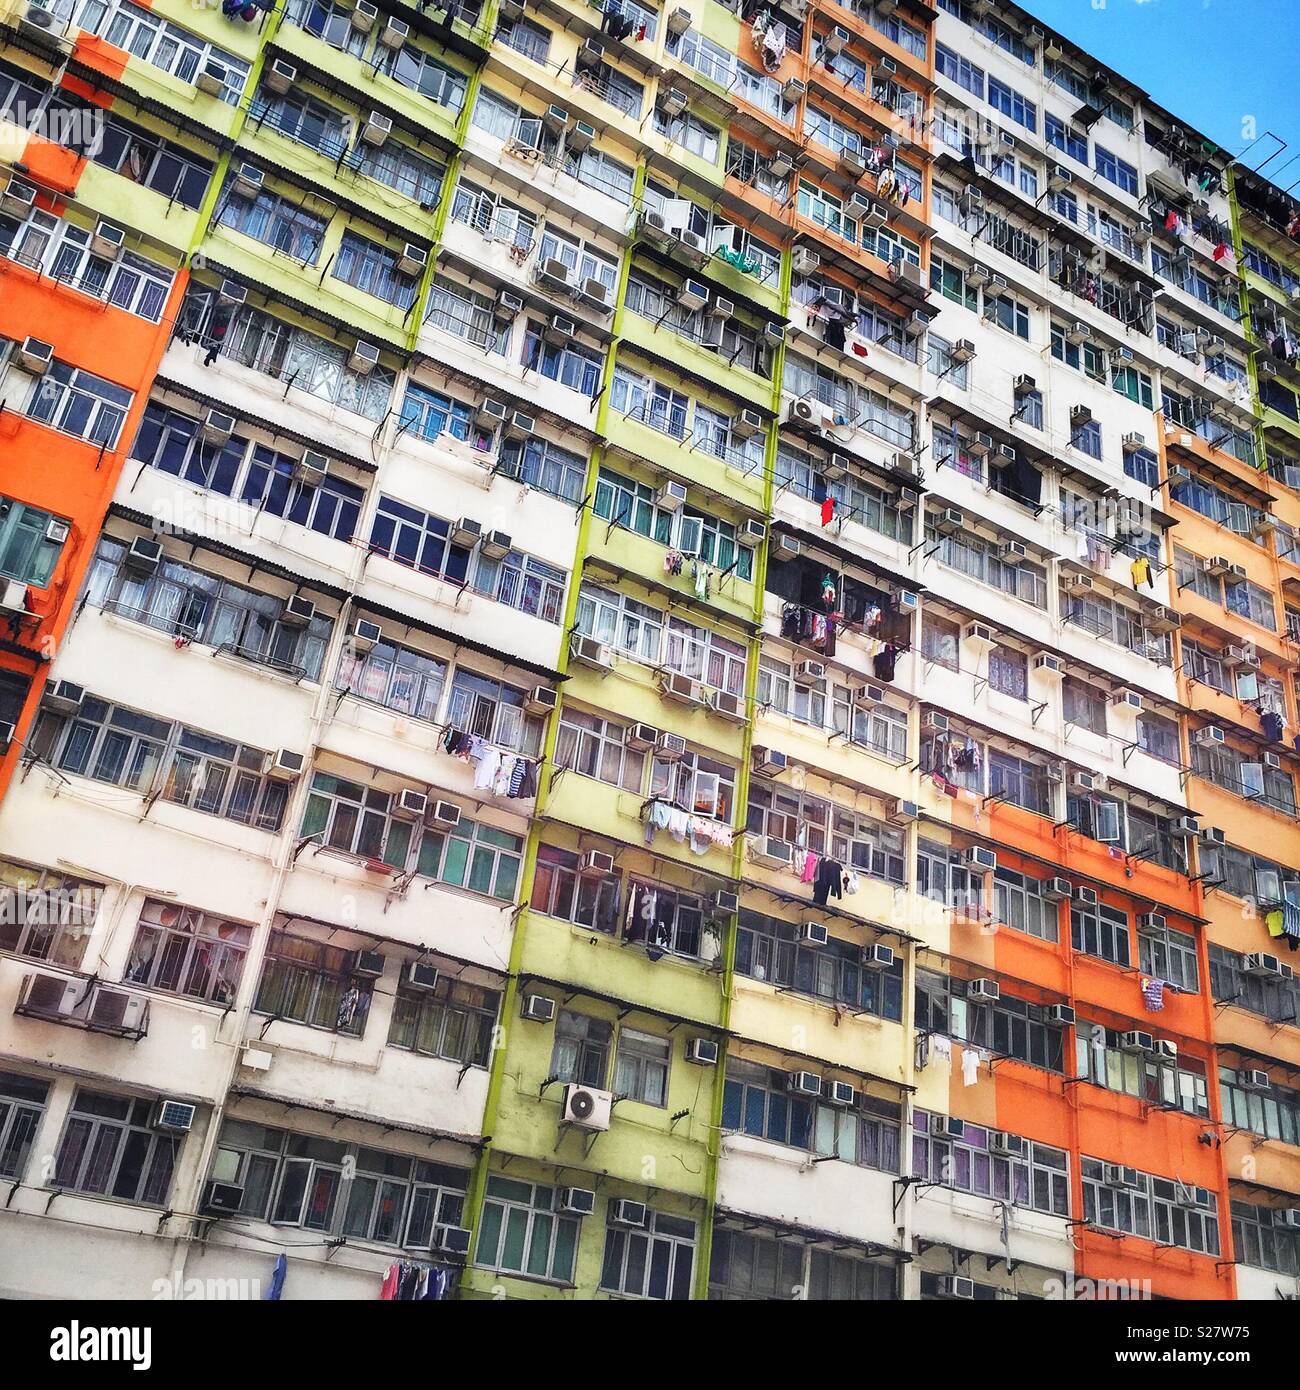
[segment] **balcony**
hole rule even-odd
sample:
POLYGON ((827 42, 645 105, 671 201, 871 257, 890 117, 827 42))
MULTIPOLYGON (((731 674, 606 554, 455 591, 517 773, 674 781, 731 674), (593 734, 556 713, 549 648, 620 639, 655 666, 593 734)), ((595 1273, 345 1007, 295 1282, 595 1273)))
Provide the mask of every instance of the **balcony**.
POLYGON ((33 973, 24 978, 14 1011, 16 1015, 137 1041, 147 1035, 149 1024, 149 1002, 146 996, 80 977, 33 973))

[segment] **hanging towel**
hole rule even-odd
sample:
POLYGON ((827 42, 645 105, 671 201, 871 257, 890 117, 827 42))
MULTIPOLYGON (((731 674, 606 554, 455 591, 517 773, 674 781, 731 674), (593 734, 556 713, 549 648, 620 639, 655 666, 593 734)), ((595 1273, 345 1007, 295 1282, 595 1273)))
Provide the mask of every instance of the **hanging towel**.
POLYGON ((1163 1010, 1165 982, 1161 979, 1153 977, 1142 977, 1141 989, 1144 1005, 1149 1012, 1158 1012, 1163 1010))
POLYGON ((273 1271, 269 1287, 265 1295, 265 1301, 281 1301, 287 1269, 287 1257, 282 1252, 277 1258, 273 1271))

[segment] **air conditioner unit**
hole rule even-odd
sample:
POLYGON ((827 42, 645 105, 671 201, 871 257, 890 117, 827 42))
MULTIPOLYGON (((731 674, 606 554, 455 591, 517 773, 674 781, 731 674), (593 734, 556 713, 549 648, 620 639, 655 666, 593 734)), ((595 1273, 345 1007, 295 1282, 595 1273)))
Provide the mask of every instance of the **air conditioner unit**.
POLYGON ((735 438, 746 440, 765 433, 765 427, 762 415, 756 410, 747 408, 742 410, 732 419, 731 432, 735 438))
POLYGON ((969 1277, 953 1275, 939 1276, 937 1283, 939 1297, 949 1300, 968 1301, 973 1300, 975 1296, 975 1281, 969 1277))
POLYGON ((377 146, 381 146, 386 143, 392 132, 392 122, 390 118, 379 112, 372 111, 368 115, 361 133, 362 141, 377 146))
POLYGON ((1226 742, 1224 731, 1216 726, 1204 726, 1196 731, 1193 736, 1193 741, 1200 746, 1210 746, 1221 745, 1226 742))
POLYGON ((357 340, 349 356, 348 365, 350 369, 360 375, 368 375, 379 364, 380 352, 378 347, 368 342, 357 340))
POLYGON ((206 415, 201 430, 202 438, 209 443, 223 444, 229 441, 232 436, 237 423, 234 416, 211 408, 206 415))
POLYGON ((818 254, 806 246, 800 245, 795 247, 791 254, 791 265, 794 272, 803 275, 809 275, 815 272, 820 264, 820 258, 818 254))
POLYGON ((995 852, 981 846, 970 846, 965 852, 963 859, 964 864, 969 868, 984 872, 990 872, 996 870, 997 864, 997 856, 995 852))
POLYGON ((953 535, 965 530, 965 520, 964 515, 960 510, 953 508, 947 508, 937 513, 934 518, 933 524, 937 532, 941 535, 953 535))
POLYGON ((105 221, 99 221, 90 240, 90 249, 95 255, 108 259, 116 259, 125 247, 125 232, 120 228, 105 221))
POLYGON ((563 1122, 588 1131, 605 1131, 609 1129, 613 1097, 610 1092, 576 1084, 568 1084, 565 1089, 563 1105, 563 1122))
POLYGON ((355 622, 350 637, 350 643, 355 653, 363 655, 368 654, 383 638, 383 631, 379 624, 370 620, 360 619, 355 622))
POLYGON ((1039 653, 1032 659, 1031 668, 1035 673, 1047 676, 1061 676, 1063 672, 1062 664, 1059 658, 1051 653, 1039 653))
POLYGON ((713 904, 715 912, 721 916, 734 916, 739 909, 739 897, 736 892, 728 890, 718 890, 713 896, 713 904))
POLYGON ((900 798, 894 798, 887 803, 888 807, 887 818, 891 824, 900 825, 915 823, 919 818, 920 812, 918 803, 900 798))
POLYGON ((1098 891, 1093 888, 1085 885, 1075 886, 1074 899, 1081 904, 1087 906, 1098 905, 1099 899, 1098 891))
POLYGON ((795 1071, 787 1074, 787 1089, 799 1095, 818 1096, 822 1095, 822 1079, 818 1074, 807 1071, 795 1071))
POLYGON ((428 811, 428 795, 413 789, 402 789, 392 807, 391 813, 396 819, 417 822, 423 822, 428 811))
POLYGON ((35 186, 16 177, 10 177, 0 198, 0 213, 19 219, 23 219, 34 209, 37 190, 35 186))
POLYGON ((1004 1156, 1027 1159, 1030 1152, 1030 1142, 1021 1135, 1003 1131, 990 1131, 988 1138, 989 1148, 992 1153, 1004 1156))
POLYGON ((43 708, 62 715, 71 715, 77 713, 85 697, 84 687, 67 680, 58 680, 48 686, 42 696, 40 703, 43 708))
POLYGON ((1130 454, 1142 451, 1146 446, 1145 436, 1139 432, 1131 432, 1123 435, 1122 446, 1124 454, 1130 454))
POLYGON ((794 161, 786 151, 777 151, 766 162, 767 171, 773 177, 779 179, 786 179, 794 170, 794 161))
POLYGON ((1069 574, 1064 580, 1063 587, 1068 595, 1078 596, 1090 593, 1096 587, 1091 577, 1080 574, 1069 574))
POLYGON ((175 1133, 188 1133, 192 1128, 197 1111, 196 1105, 170 1099, 162 1099, 155 1104, 151 1117, 151 1127, 157 1130, 175 1133))
POLYGON ((580 860, 580 871, 607 875, 613 872, 615 865, 613 856, 607 852, 596 850, 591 850, 584 853, 580 860))
POLYGON ((661 675, 660 688, 664 698, 688 705, 702 705, 706 703, 704 686, 690 677, 676 672, 665 672, 661 675))
POLYGON ((213 1182, 209 1182, 205 1187, 202 1206, 205 1212, 211 1211, 229 1213, 237 1212, 242 1205, 244 1198, 244 1188, 238 1185, 213 1182))
POLYGON ((751 861, 763 867, 777 869, 790 867, 793 857, 793 849, 790 844, 771 836, 760 836, 750 840, 748 852, 751 861))
POLYGON ((861 154, 855 150, 845 146, 840 149, 838 154, 837 163, 840 170, 853 178, 859 178, 866 173, 866 164, 861 154))
POLYGON ((1195 816, 1182 816, 1177 819, 1171 828, 1173 836, 1177 838, 1188 839, 1195 837, 1199 829, 1199 822, 1195 816))
POLYGON ((243 285, 231 280, 223 280, 218 292, 218 298, 220 302, 233 305, 243 305, 247 299, 247 289, 243 285))
POLYGON ((930 1126, 929 1131, 932 1136, 958 1140, 964 1138, 964 1121, 950 1116, 932 1114, 930 1118, 930 1126))
POLYGON ((874 943, 863 948, 862 963, 865 968, 872 969, 890 969, 894 966, 896 959, 895 953, 892 948, 879 943, 874 943))
POLYGON ((716 1066, 720 1056, 720 1047, 716 1040, 700 1037, 689 1039, 686 1050, 686 1057, 687 1061, 697 1065, 708 1066, 716 1066))
POLYGON ((1121 1034, 1121 1051, 1137 1054, 1150 1054, 1154 1049, 1154 1038, 1151 1034, 1143 1030, 1129 1030, 1121 1034))
POLYGON ((277 94, 288 94, 297 81, 298 74, 295 66, 281 59, 272 58, 265 71, 263 81, 268 90, 277 94))
POLYGON ((671 479, 659 489, 655 496, 655 503, 660 509, 671 512, 676 512, 686 503, 688 494, 685 484, 671 479))
POLYGON ((1127 689, 1122 689, 1111 694, 1109 698, 1109 705, 1119 712, 1136 715, 1141 712, 1143 705, 1143 699, 1140 693, 1127 689))
POLYGON ((16 1012, 47 1016, 71 1016, 84 1000, 91 986, 89 980, 82 978, 69 978, 57 975, 31 974, 24 977, 16 1012))
POLYGON ((543 330, 543 337, 545 341, 553 345, 561 345, 566 344, 576 337, 578 329, 577 323, 573 319, 566 316, 557 314, 552 316, 543 330))
POLYGON ((921 727, 923 731, 942 732, 949 732, 949 720, 946 714, 931 710, 923 713, 921 719, 921 727))
POLYGON ((558 692, 554 687, 546 686, 537 686, 526 697, 524 705, 526 714, 543 715, 553 712, 558 707, 558 692))
POLYGON ((1092 331, 1088 324, 1081 322, 1074 322, 1065 334, 1066 340, 1072 345, 1081 345, 1092 341, 1092 331))
POLYGON ((136 537, 132 542, 125 558, 125 566, 137 575, 146 575, 155 572, 163 557, 163 549, 160 542, 147 537, 136 537))
POLYGON ((685 756, 687 749, 686 739, 681 735, 669 732, 664 732, 659 735, 654 751, 656 759, 667 762, 678 762, 685 756))
POLYGON ((487 559, 502 559, 509 555, 513 548, 513 541, 510 534, 498 529, 494 529, 484 534, 481 541, 481 552, 487 559))
POLYGON ((379 14, 377 6, 369 0, 358 0, 349 15, 349 20, 352 27, 360 32, 369 33, 379 14))
POLYGON ((379 36, 379 43, 388 48, 399 49, 406 43, 410 35, 410 26, 406 22, 389 16, 379 36))
POLYGON ((467 1228, 447 1226, 437 1226, 434 1232, 433 1246, 442 1254, 458 1256, 466 1256, 470 1248, 473 1233, 467 1228))
POLYGON ((851 1108, 857 1104, 858 1093, 855 1087, 850 1083, 839 1081, 832 1081, 829 1085, 827 1099, 831 1105, 843 1108, 851 1108))
POLYGON ((475 519, 468 517, 461 517, 449 526, 449 539, 452 544, 463 548, 472 549, 483 539, 484 529, 482 523, 475 519))
POLYGON ((725 690, 713 690, 709 703, 714 713, 735 723, 744 723, 748 719, 744 697, 725 690))
POLYGON ((386 958, 381 950, 358 950, 353 954, 349 967, 349 974, 356 978, 379 979, 384 973, 386 958))
POLYGON ((545 994, 525 994, 524 999, 524 1005, 520 1012, 531 1023, 551 1023, 556 1016, 555 999, 548 999, 545 994))
POLYGON ((826 669, 824 664, 815 660, 806 660, 799 663, 795 672, 797 679, 809 683, 822 683, 826 677, 826 669))
POLYGON ((793 105, 803 98, 806 92, 806 87, 803 81, 792 76, 784 82, 781 92, 782 101, 787 105, 793 105))
POLYGON ((682 89, 669 87, 660 93, 657 104, 662 112, 670 118, 679 115, 686 110, 689 104, 688 94, 682 89))
MULTIPOLYGON (((195 81, 196 88, 207 95, 219 97, 223 94, 229 74, 227 66, 210 58, 199 71, 195 81)), ((269 75, 266 82, 271 91, 278 90, 272 85, 269 75)), ((291 67, 285 63, 283 67, 291 67)))
POLYGON ((289 597, 280 616, 280 622, 282 626, 302 628, 309 625, 316 616, 316 608, 314 603, 300 595, 295 594, 289 597))
POLYGON ((1226 844, 1226 833, 1218 827, 1208 826, 1203 826, 1198 835, 1202 843, 1212 846, 1222 846, 1226 844))
POLYGON ((968 982, 966 993, 968 999, 983 1002, 996 1002, 1000 997, 1000 985, 995 981, 985 978, 977 978, 968 982))
POLYGON ((453 829, 459 826, 461 821, 461 808, 454 803, 441 800, 436 800, 432 812, 429 816, 428 823, 431 827, 449 829, 453 829))
POLYGON ((570 1215, 583 1216, 594 1214, 596 1194, 594 1190, 572 1187, 557 1188, 557 1206, 560 1211, 570 1215))
POLYGON ((1060 1003, 1045 1006, 1043 1016, 1046 1023, 1056 1026, 1074 1026, 1076 1022, 1076 1013, 1072 1006, 1060 1003))
POLYGON ((553 1021, 557 1012, 557 1006, 554 1000, 546 996, 538 994, 528 994, 524 996, 521 1012, 523 1018, 529 1021, 548 1023, 553 1021))
POLYGON ((1257 977, 1267 977, 1280 976, 1282 972, 1282 964, 1277 957, 1268 953, 1255 952, 1245 954, 1242 959, 1242 968, 1245 974, 1257 977))
POLYGON ((1135 1168, 1118 1164, 1105 1164, 1103 1168, 1103 1180, 1108 1187, 1134 1189, 1141 1187, 1141 1177, 1139 1171, 1135 1168))
POLYGON ((324 483, 328 475, 329 460, 324 454, 309 449, 304 452, 303 457, 294 462, 292 472, 294 480, 305 485, 318 486, 324 483))
POLYGON ((1162 931, 1166 928, 1167 922, 1166 917, 1161 913, 1150 911, 1138 915, 1137 922, 1139 930, 1156 931, 1162 931))
POLYGON ((1271 1078, 1267 1070, 1257 1069, 1248 1069, 1237 1072, 1236 1077, 1237 1083, 1241 1088, 1252 1091, 1263 1092, 1271 1090, 1272 1086, 1271 1078))
POLYGON ((428 258, 427 251, 415 244, 406 243, 398 260, 398 269, 400 273, 410 276, 416 275, 422 272, 427 264, 428 258))
POLYGON ((1073 895, 1073 887, 1069 880, 1061 876, 1055 876, 1039 882, 1038 890, 1039 896, 1048 901, 1056 902, 1070 900, 1073 895))
POLYGON ((637 1201, 620 1199, 610 1202, 608 1221, 612 1225, 643 1230, 649 1222, 649 1212, 647 1206, 637 1201))
POLYGON ((54 352, 53 345, 28 335, 18 349, 18 365, 34 375, 41 375, 52 365, 54 352))
POLYGON ((985 648, 997 645, 997 634, 991 627, 980 623, 971 623, 964 628, 962 634, 962 641, 985 648))
POLYGON ((824 924, 813 922, 806 922, 800 925, 799 934, 799 940, 806 945, 816 947, 827 945, 829 938, 828 930, 824 924))
POLYGON ((289 749, 282 748, 267 756, 263 774, 274 781, 291 782, 300 777, 305 769, 306 763, 305 755, 289 749))
POLYGON ((752 750, 752 759, 755 770, 759 772, 771 775, 785 771, 788 766, 788 759, 786 753, 755 745, 752 750))
POLYGON ((1161 1038, 1154 1039, 1153 1055, 1158 1059, 1171 1062, 1176 1062, 1178 1055, 1178 1045, 1174 1040, 1161 1038))
POLYGON ((404 982, 408 988, 419 991, 429 992, 436 989, 439 978, 439 971, 434 965, 418 959, 408 963, 404 972, 404 982))

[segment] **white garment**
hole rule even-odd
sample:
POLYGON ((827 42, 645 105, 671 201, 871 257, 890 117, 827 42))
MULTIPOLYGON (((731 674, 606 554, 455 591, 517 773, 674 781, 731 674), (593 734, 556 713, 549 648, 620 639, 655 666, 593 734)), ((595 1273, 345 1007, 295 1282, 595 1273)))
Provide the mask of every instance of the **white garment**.
POLYGON ((482 790, 491 788, 500 765, 501 757, 500 750, 490 744, 483 748, 482 756, 478 759, 474 779, 475 788, 482 790))
POLYGON ((931 1035, 931 1045, 934 1056, 938 1060, 950 1062, 952 1055, 952 1045, 951 1040, 947 1035, 931 1035))
POLYGON ((980 1058, 979 1052, 968 1047, 963 1050, 961 1062, 964 1087, 976 1084, 980 1058))

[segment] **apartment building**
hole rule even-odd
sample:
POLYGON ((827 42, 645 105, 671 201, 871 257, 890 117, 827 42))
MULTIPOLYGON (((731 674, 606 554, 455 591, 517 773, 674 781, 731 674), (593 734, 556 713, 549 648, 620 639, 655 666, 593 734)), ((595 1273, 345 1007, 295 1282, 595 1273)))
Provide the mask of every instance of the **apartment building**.
POLYGON ((1032 1299, 1086 1296, 1100 1284, 1160 1298, 1270 1298, 1299 1292, 1290 887, 1296 879, 1293 711, 1300 597, 1287 600, 1296 504, 1296 205, 1019 8, 963 0, 740 4, 461 0, 447 8, 292 0, 264 11, 31 0, 0 26, 0 310, 11 532, 0 565, 17 603, 0 656, 10 733, 0 823, 7 914, 0 943, 0 1175, 12 1185, 0 1222, 10 1295, 147 1294, 175 1277, 266 1281, 285 1256, 285 1297, 376 1298, 395 1264, 464 1299, 1032 1299))

